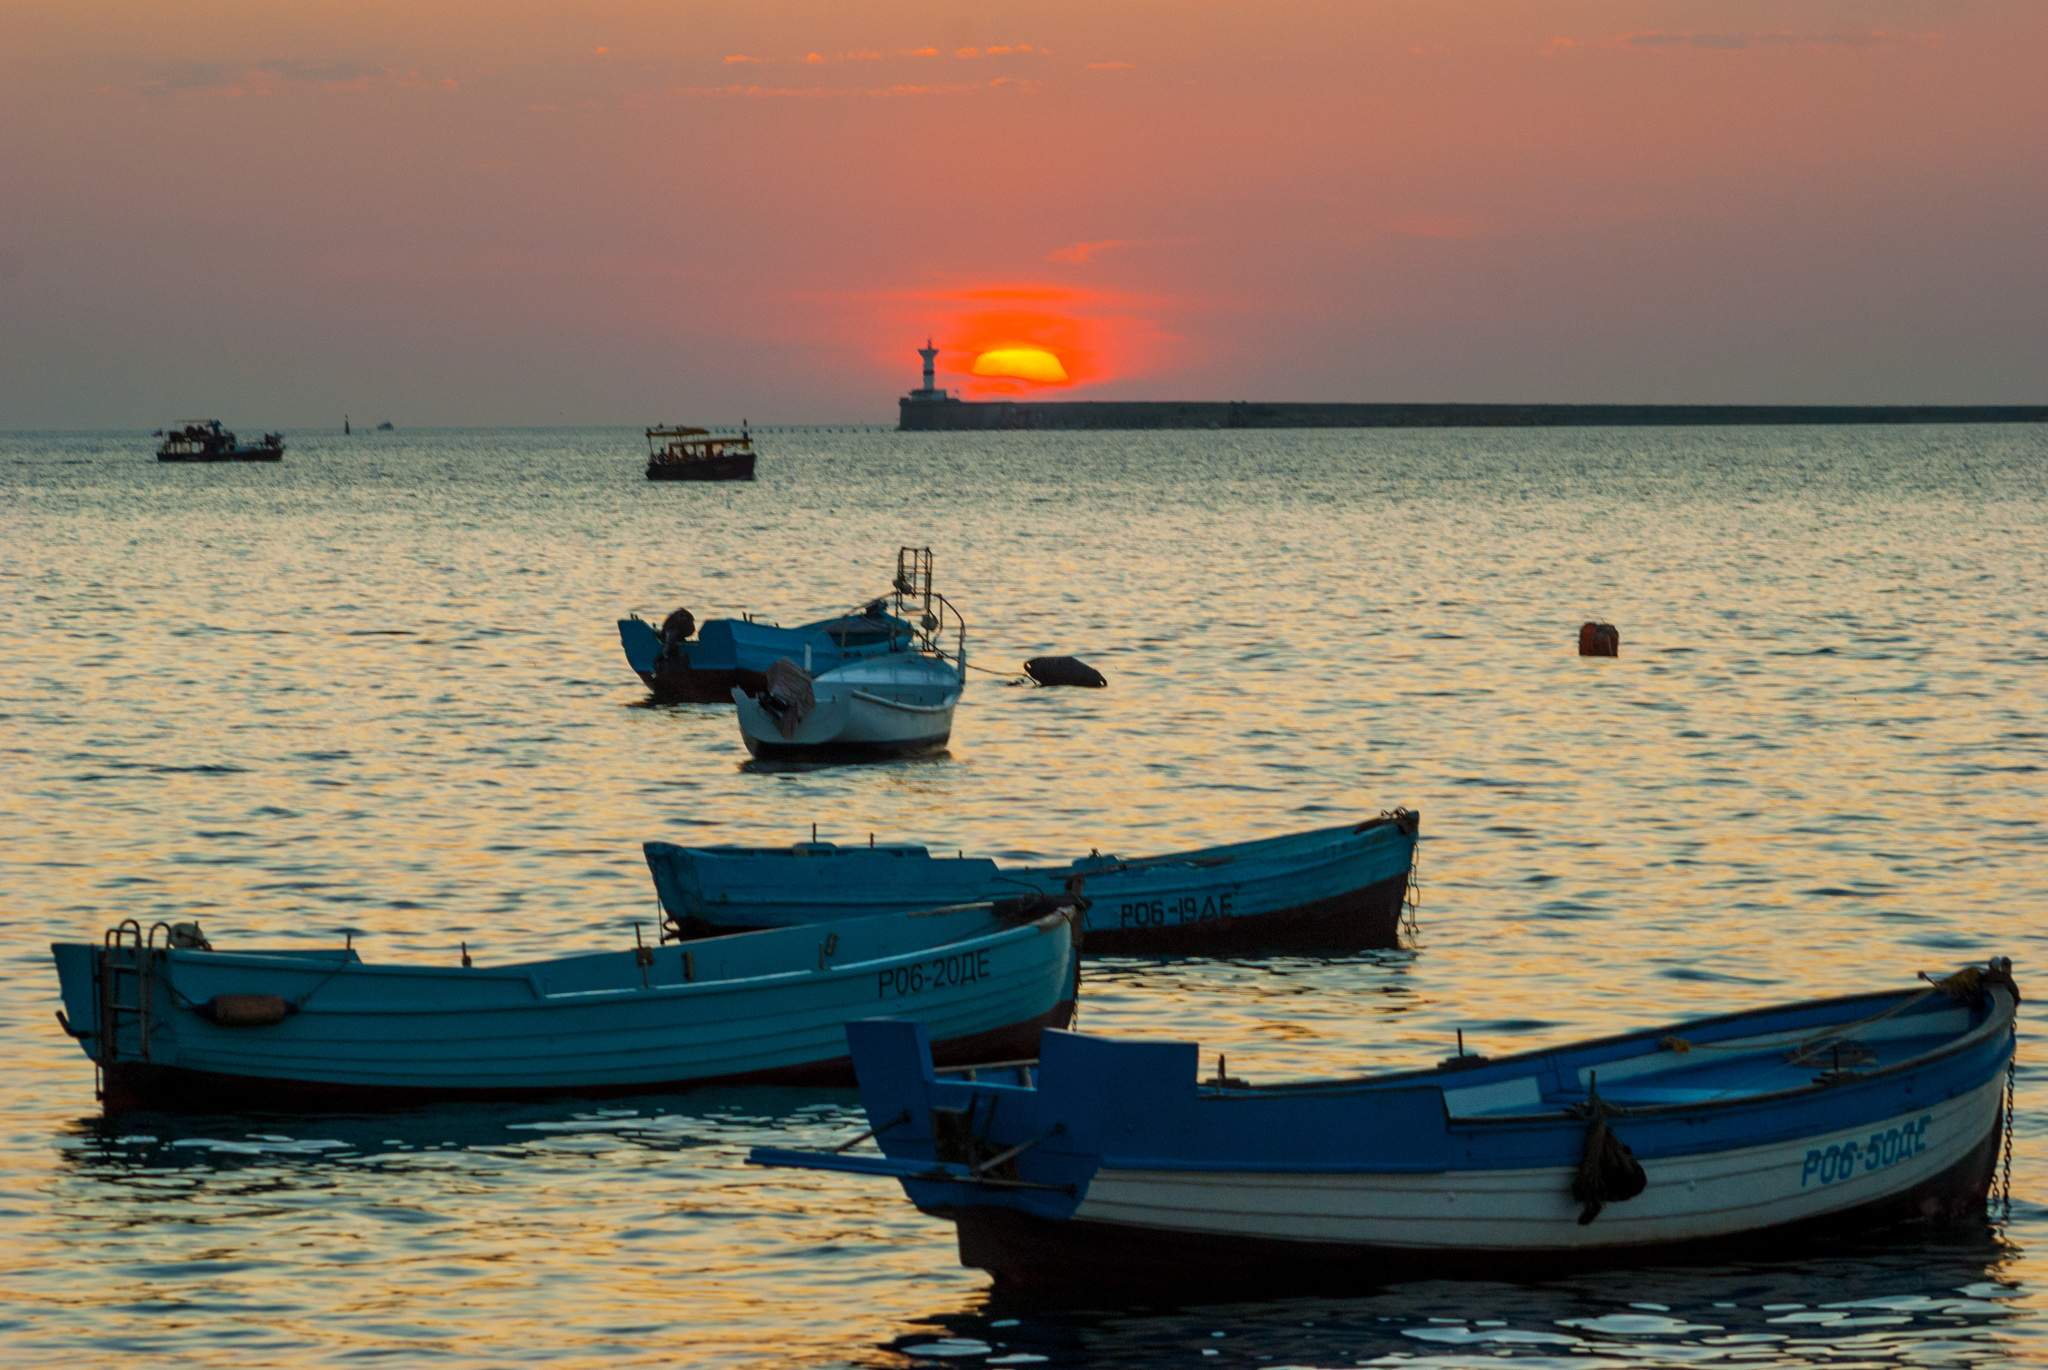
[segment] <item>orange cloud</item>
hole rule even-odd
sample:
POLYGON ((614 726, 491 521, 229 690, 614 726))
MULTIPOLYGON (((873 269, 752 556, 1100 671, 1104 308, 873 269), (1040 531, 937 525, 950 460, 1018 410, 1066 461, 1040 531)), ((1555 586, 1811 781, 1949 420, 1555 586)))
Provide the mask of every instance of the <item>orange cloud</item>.
POLYGON ((975 84, 958 83, 947 85, 897 85, 882 87, 814 87, 795 88, 732 84, 720 86, 676 87, 668 89, 664 94, 678 98, 737 97, 822 99, 848 97, 888 97, 959 94, 983 88, 975 84))
POLYGON ((764 59, 745 55, 729 55, 722 58, 725 65, 745 64, 760 64, 764 59))
POLYGON ((1887 41, 1897 36, 1882 31, 1829 33, 1782 31, 1719 33, 1649 31, 1618 35, 1614 41, 1621 44, 1658 49, 1685 47, 1725 50, 1739 50, 1757 46, 1866 46, 1887 41))
POLYGON ((1079 242, 1049 254, 1051 260, 1073 264, 1086 264, 1093 254, 1128 245, 1131 240, 1112 239, 1092 242, 1079 242))
POLYGON ((933 57, 939 55, 936 47, 924 47, 910 50, 900 50, 898 55, 912 57, 933 57))
POLYGON ((1197 240, 1185 238, 1118 239, 1074 243, 1048 254, 1048 260, 1077 265, 1087 264, 1095 254, 1119 248, 1143 246, 1181 246, 1197 240))
POLYGON ((805 59, 806 63, 814 65, 825 64, 834 64, 849 61, 881 60, 883 54, 870 50, 855 51, 831 55, 821 55, 815 52, 809 53, 805 59))

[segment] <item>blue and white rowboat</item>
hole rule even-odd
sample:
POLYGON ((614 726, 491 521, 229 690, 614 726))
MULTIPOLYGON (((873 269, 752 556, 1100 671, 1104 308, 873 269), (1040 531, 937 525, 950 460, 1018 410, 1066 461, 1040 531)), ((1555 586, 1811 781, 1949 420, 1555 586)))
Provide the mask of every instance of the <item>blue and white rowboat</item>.
POLYGON ((1429 1273, 1512 1274, 1739 1250, 1752 1254, 1807 1235, 1981 1218, 2001 1153, 2018 996, 2005 960, 1930 987, 1784 1005, 1482 1062, 1460 1057, 1435 1070, 1265 1087, 1198 1078, 1195 1043, 1117 1042, 1050 1030, 1034 1067, 961 1075, 936 1072, 919 1023, 871 1020, 847 1025, 864 1105, 883 1155, 756 1149, 752 1161, 897 1178, 917 1208, 956 1222, 962 1261, 1007 1281, 1191 1284, 1409 1280, 1429 1273))
POLYGON ((713 1081, 851 1082, 843 1023, 878 1011, 914 1014, 928 1024, 941 1059, 981 1061, 1029 1055, 1042 1028, 1069 1022, 1078 984, 1070 912, 1052 910, 1026 920, 1001 907, 981 905, 841 922, 830 929, 794 928, 493 967, 365 964, 353 949, 229 951, 162 945, 130 921, 97 944, 54 944, 65 1009, 59 1018, 100 1068, 108 1112, 137 1107, 358 1107, 454 1099, 625 1095, 713 1081))
POLYGON ((1075 875, 1084 876, 1090 902, 1083 946, 1088 953, 1135 954, 1308 947, 1330 951, 1396 946, 1418 838, 1419 814, 1400 808, 1364 822, 1236 844, 1143 858, 1092 855, 1058 865, 1001 868, 989 858, 933 857, 924 846, 893 844, 862 848, 815 841, 782 848, 686 848, 658 841, 643 846, 667 920, 684 936, 818 922, 1027 893, 1054 898, 1075 875))

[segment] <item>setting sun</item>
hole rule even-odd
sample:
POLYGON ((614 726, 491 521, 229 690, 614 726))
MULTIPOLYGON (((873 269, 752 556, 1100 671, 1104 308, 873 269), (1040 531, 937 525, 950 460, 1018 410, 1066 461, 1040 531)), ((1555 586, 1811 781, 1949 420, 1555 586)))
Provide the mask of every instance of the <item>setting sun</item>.
POLYGON ((1057 355, 1039 347, 1023 345, 991 348, 979 354, 972 365, 972 374, 977 376, 1011 378, 1043 383, 1064 383, 1070 378, 1057 355))

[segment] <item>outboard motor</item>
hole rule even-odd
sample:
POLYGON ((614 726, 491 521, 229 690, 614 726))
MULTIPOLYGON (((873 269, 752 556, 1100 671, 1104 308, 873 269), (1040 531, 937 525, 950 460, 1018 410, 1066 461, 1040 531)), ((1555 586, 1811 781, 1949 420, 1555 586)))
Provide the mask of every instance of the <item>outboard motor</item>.
POLYGON ((686 608, 679 608, 665 618, 661 633, 663 645, 661 656, 663 660, 674 660, 680 655, 682 646, 693 634, 695 626, 694 615, 686 608))

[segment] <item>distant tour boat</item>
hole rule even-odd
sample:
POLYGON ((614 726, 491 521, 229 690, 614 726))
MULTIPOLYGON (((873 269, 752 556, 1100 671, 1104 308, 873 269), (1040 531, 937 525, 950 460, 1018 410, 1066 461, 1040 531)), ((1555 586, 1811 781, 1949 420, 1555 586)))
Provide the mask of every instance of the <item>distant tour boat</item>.
POLYGON ((680 480, 713 481, 754 479, 756 456, 750 434, 744 424, 740 435, 713 436, 708 429, 693 427, 651 427, 646 430, 649 452, 646 474, 649 480, 680 480))
POLYGON ((266 433, 258 444, 240 444, 234 431, 225 430, 219 420, 185 421, 182 426, 162 432, 164 440, 157 452, 157 460, 164 462, 276 462, 281 460, 284 445, 281 433, 266 433))

